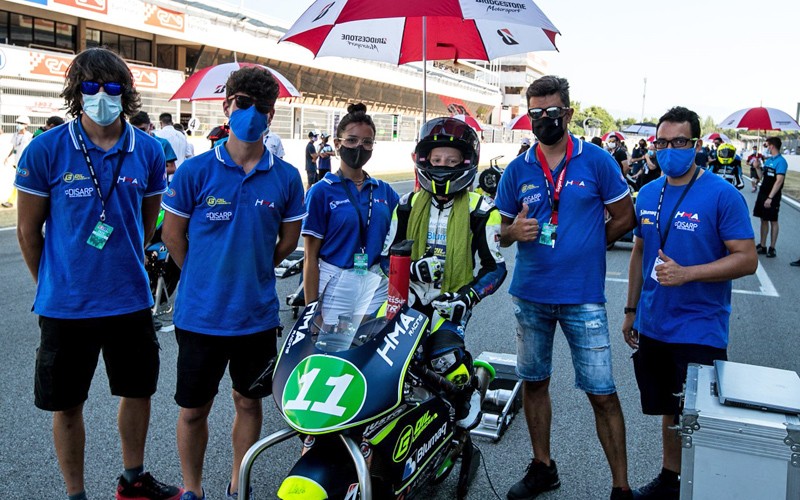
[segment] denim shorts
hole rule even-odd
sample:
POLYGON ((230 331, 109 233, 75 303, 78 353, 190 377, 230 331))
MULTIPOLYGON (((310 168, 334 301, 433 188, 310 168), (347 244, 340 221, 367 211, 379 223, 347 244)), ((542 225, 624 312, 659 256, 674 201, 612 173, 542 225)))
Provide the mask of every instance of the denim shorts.
POLYGON ((612 361, 607 316, 604 304, 545 304, 530 302, 514 297, 514 310, 518 323, 516 339, 517 349, 517 376, 522 380, 536 382, 548 379, 553 374, 552 361, 553 341, 557 322, 561 326, 570 347, 575 375, 575 387, 592 395, 608 395, 616 392, 612 371, 612 361))

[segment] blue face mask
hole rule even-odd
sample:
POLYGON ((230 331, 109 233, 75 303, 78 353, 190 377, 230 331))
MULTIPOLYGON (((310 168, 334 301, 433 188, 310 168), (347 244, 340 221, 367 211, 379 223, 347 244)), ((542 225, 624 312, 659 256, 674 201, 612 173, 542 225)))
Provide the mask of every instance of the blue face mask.
POLYGON ((677 149, 673 148, 666 148, 668 149, 657 150, 656 154, 659 165, 665 175, 675 178, 683 175, 690 169, 694 162, 695 156, 695 148, 689 148, 677 149))
POLYGON ((94 122, 98 125, 105 127, 110 125, 120 118, 122 110, 121 96, 110 96, 104 92, 98 92, 97 94, 91 95, 83 94, 83 112, 94 122))
POLYGON ((262 136, 269 132, 268 115, 258 112, 255 105, 245 109, 238 109, 231 113, 229 122, 230 128, 236 138, 244 142, 253 143, 261 140, 262 136))

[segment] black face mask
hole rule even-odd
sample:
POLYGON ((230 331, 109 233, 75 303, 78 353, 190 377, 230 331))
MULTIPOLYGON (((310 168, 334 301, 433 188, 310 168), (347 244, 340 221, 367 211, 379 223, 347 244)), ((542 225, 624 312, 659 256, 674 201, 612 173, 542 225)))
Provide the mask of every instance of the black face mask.
POLYGON ((565 130, 565 124, 563 118, 558 118, 554 119, 546 117, 541 118, 541 119, 533 121, 532 124, 533 132, 541 143, 545 145, 551 146, 557 143, 563 138, 565 130))
POLYGON ((357 169, 361 169, 369 160, 372 154, 372 150, 367 150, 362 146, 360 145, 356 148, 350 148, 343 146, 340 147, 339 152, 339 156, 343 162, 352 168, 357 169))

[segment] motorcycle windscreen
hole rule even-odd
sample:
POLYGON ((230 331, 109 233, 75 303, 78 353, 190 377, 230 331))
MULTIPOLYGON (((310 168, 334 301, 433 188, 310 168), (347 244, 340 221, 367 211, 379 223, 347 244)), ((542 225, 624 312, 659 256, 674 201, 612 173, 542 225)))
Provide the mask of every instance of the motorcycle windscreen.
POLYGON ((381 416, 395 408, 401 402, 403 378, 409 362, 418 345, 427 320, 425 316, 406 307, 398 308, 395 300, 389 300, 388 280, 383 275, 350 269, 344 271, 330 279, 319 301, 309 305, 288 336, 280 353, 273 380, 273 395, 284 418, 294 429, 311 434, 318 434, 355 426, 381 416))

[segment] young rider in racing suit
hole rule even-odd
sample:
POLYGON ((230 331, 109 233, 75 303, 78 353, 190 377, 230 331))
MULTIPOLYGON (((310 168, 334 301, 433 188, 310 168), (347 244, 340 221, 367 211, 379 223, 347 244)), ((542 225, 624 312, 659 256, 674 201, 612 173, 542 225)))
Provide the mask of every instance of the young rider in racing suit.
POLYGON ((499 288, 507 274, 504 260, 498 249, 501 218, 491 199, 469 191, 477 172, 480 144, 477 134, 465 122, 452 118, 435 118, 423 124, 415 151, 417 177, 422 190, 404 195, 396 207, 383 250, 384 267, 388 267, 388 252, 393 244, 408 239, 413 240, 409 305, 431 318, 431 333, 424 348, 433 370, 464 390, 455 402, 457 425, 466 429, 474 427, 480 420, 479 395, 474 392, 472 358, 464 343, 465 330, 473 306, 499 288))

